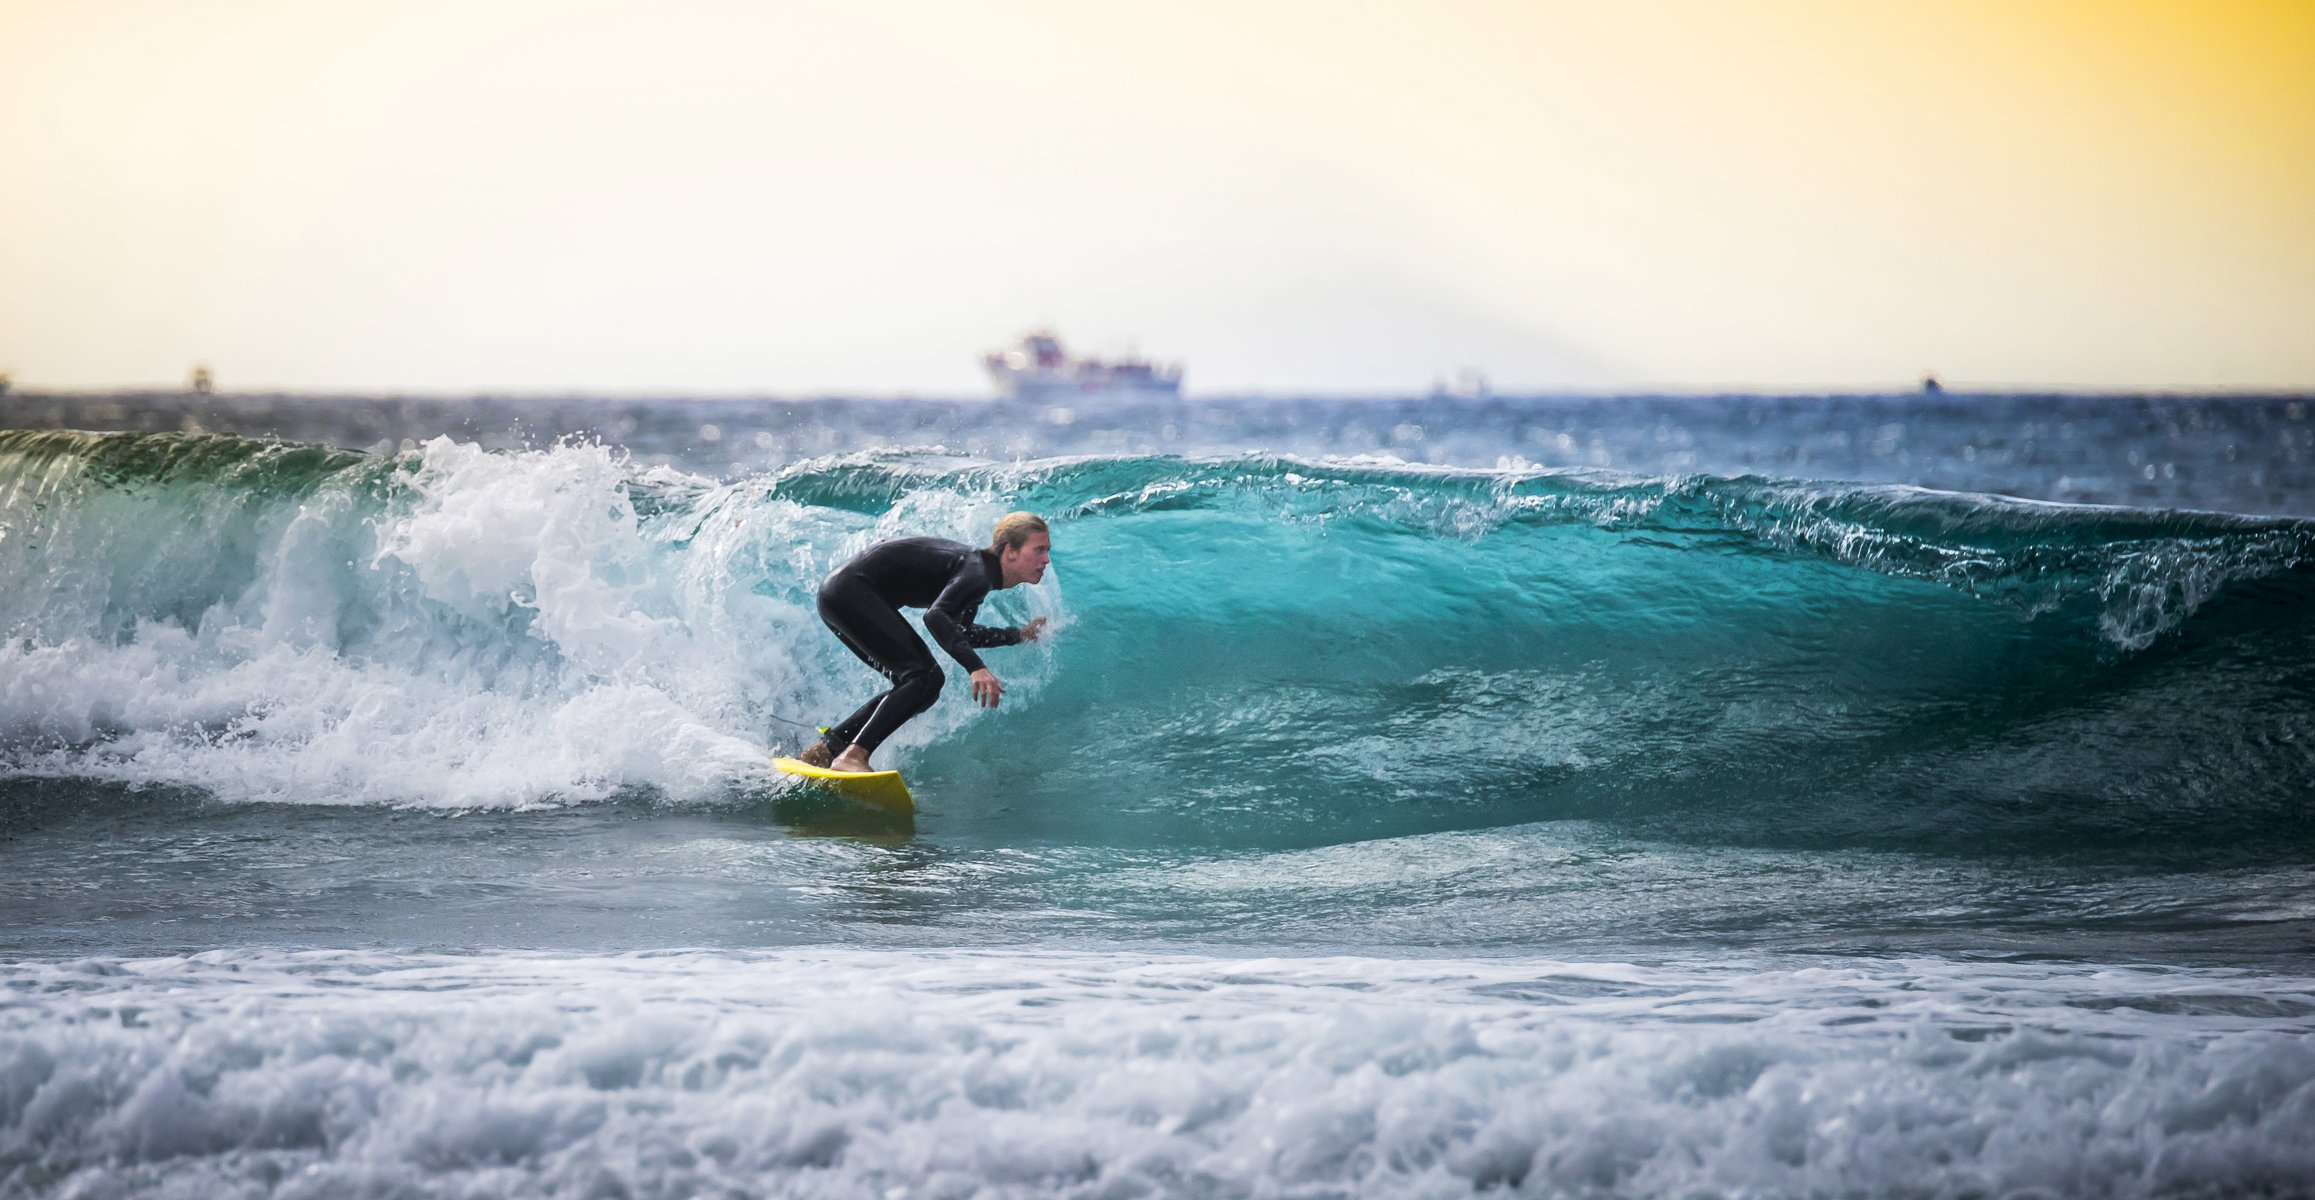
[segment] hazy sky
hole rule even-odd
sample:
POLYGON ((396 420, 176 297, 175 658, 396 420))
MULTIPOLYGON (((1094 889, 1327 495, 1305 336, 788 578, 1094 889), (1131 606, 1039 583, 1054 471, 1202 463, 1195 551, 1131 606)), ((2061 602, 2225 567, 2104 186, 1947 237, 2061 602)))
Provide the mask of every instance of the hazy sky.
POLYGON ((224 388, 983 393, 976 355, 1044 322, 1079 348, 1185 360, 1191 391, 1409 391, 1464 366, 1485 369, 1498 388, 1904 386, 1932 368, 1952 383, 2315 387, 2315 3, 1798 2, 922 2, 475 0, 0 0, 0 366, 25 387, 173 383, 206 360, 224 388))

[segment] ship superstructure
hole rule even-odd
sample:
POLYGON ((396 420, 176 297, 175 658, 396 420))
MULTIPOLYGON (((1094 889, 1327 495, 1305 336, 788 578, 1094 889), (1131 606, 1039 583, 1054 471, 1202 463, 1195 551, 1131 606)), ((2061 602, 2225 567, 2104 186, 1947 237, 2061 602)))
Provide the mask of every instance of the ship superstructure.
POLYGON ((1069 356, 1053 331, 1040 329, 1024 335, 1014 347, 984 355, 983 363, 1000 393, 1005 398, 1036 401, 1131 396, 1179 396, 1183 368, 1178 364, 1159 364, 1134 356, 1109 361, 1069 356))

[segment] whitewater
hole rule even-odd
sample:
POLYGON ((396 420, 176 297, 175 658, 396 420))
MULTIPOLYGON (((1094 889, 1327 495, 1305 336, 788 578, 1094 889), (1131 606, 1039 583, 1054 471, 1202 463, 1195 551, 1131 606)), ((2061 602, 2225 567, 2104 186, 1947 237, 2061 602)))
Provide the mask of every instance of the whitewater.
POLYGON ((1141 402, 1109 409, 928 401, 463 401, 16 397, 0 460, 0 1196, 2132 1196, 2315 1196, 2315 427, 2302 396, 1686 397, 1141 402), (876 540, 921 534, 975 541, 1014 508, 1053 522, 1047 582, 992 596, 984 622, 1051 621, 1052 638, 987 655, 1009 690, 999 711, 974 710, 960 678, 888 747, 921 801, 913 821, 848 809, 769 768, 879 685, 817 622, 817 582, 876 540))

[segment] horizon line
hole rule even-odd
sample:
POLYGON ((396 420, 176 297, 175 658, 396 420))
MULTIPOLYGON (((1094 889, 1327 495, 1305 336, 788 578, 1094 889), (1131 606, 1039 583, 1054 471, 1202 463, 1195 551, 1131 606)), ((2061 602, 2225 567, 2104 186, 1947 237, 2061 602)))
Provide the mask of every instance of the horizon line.
MULTIPOLYGON (((1486 392, 1295 390, 1261 388, 1185 393, 1170 398, 1185 403, 1263 400, 1396 401, 1791 397, 1892 397, 1915 396, 1979 397, 2080 396, 2315 397, 2315 383, 2282 385, 1943 383, 1935 391, 1919 385, 1888 387, 1859 384, 1728 384, 1653 384, 1490 389, 1486 392)), ((889 401, 1006 404, 1045 408, 1067 405, 1059 398, 1030 401, 989 394, 894 390, 741 391, 737 390, 654 391, 639 389, 539 388, 470 389, 313 389, 261 387, 200 391, 180 385, 95 385, 83 387, 29 387, 19 384, 0 389, 0 406, 34 398, 57 400, 186 398, 235 399, 495 401, 742 402, 889 401)), ((1085 403, 1144 402, 1161 397, 1129 394, 1113 396, 1087 395, 1085 403)))

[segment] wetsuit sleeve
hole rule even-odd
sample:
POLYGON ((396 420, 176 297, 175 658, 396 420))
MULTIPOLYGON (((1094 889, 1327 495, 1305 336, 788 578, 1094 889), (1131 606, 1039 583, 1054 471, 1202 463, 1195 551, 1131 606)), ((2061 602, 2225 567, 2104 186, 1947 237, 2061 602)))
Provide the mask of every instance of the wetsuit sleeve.
POLYGON ((923 624, 946 653, 970 671, 984 670, 985 665, 973 648, 1012 645, 1022 642, 1020 630, 1011 628, 978 626, 972 621, 988 590, 987 582, 977 564, 969 562, 950 581, 925 613, 923 624))

